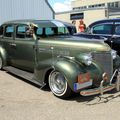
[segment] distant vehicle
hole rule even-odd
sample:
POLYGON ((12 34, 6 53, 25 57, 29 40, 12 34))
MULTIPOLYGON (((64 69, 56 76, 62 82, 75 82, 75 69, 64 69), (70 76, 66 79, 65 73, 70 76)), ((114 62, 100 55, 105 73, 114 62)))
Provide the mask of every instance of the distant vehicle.
POLYGON ((3 69, 28 80, 43 87, 48 84, 51 90, 54 95, 60 98, 65 98, 70 96, 74 92, 79 93, 84 96, 93 95, 105 92, 115 88, 117 86, 118 90, 119 88, 120 78, 119 72, 120 62, 119 58, 114 50, 111 50, 109 46, 105 43, 100 41, 92 41, 88 39, 83 39, 76 37, 72 36, 75 30, 73 25, 59 21, 53 20, 19 20, 15 21, 5 22, 0 28, 0 69, 3 69), (119 79, 114 79, 117 77, 119 79))
POLYGON ((120 18, 116 19, 109 19, 101 20, 94 22, 88 26, 88 27, 84 33, 78 33, 74 35, 77 36, 93 39, 96 39, 103 40, 110 45, 110 47, 118 52, 118 55, 120 55, 120 18))

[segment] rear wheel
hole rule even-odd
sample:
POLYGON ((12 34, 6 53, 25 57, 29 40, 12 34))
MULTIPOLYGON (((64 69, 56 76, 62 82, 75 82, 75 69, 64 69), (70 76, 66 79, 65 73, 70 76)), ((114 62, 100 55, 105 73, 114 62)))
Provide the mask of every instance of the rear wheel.
POLYGON ((60 98, 66 98, 70 96, 72 92, 71 88, 70 88, 66 79, 64 75, 61 73, 57 71, 54 71, 50 74, 49 79, 49 86, 51 90, 54 95, 60 98))
POLYGON ((3 63, 1 56, 0 59, 0 71, 2 69, 3 63))

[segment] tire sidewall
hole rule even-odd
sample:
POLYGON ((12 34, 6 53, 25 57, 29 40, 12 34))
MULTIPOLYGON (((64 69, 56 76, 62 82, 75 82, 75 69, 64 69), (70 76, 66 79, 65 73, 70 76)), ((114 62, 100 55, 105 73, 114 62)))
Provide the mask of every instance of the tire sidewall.
POLYGON ((64 76, 65 75, 60 72, 55 70, 54 70, 50 73, 49 77, 49 81, 48 79, 49 86, 51 90, 54 95, 60 98, 65 98, 70 96, 70 92, 71 90, 68 84, 66 77, 64 76), (58 72, 62 74, 64 77, 66 81, 66 87, 63 93, 59 94, 58 94, 53 90, 52 89, 50 81, 51 77, 54 72, 58 72))

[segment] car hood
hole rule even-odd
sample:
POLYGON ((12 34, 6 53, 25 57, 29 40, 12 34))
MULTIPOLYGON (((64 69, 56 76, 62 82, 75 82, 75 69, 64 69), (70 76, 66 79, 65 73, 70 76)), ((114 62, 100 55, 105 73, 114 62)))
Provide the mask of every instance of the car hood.
POLYGON ((111 48, 105 43, 103 42, 105 41, 101 41, 94 39, 94 40, 83 38, 72 36, 61 36, 57 37, 53 37, 48 39, 42 40, 40 40, 40 42, 52 46, 57 49, 77 50, 80 52, 81 50, 82 54, 84 52, 94 52, 92 51, 96 52, 94 51, 106 52, 111 50, 111 48))

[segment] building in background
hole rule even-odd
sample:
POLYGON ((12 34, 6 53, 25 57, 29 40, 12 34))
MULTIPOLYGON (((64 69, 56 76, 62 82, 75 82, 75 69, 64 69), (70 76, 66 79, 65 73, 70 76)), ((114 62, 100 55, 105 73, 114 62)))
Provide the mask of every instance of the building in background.
POLYGON ((47 0, 0 0, 0 24, 1 24, 6 21, 20 19, 37 19, 41 20, 46 19, 44 20, 49 19, 53 19, 54 17, 54 12, 52 8, 48 2, 47 0))
POLYGON ((59 20, 61 20, 72 23, 73 20, 76 21, 76 27, 80 26, 79 25, 80 18, 81 19, 83 19, 87 27, 90 23, 91 23, 97 20, 102 19, 111 18, 115 18, 120 17, 120 0, 75 0, 71 2, 72 8, 72 10, 71 11, 56 13, 55 18, 59 20))

